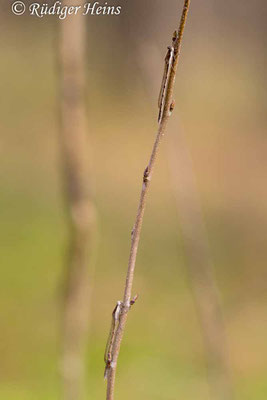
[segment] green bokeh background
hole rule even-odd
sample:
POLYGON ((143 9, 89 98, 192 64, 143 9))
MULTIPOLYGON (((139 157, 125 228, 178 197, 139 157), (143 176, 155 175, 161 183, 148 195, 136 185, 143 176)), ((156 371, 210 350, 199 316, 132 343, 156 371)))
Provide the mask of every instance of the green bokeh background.
MULTIPOLYGON (((208 232, 217 280, 222 295, 236 396, 237 400, 265 400, 267 396, 267 361, 266 273, 267 201, 266 178, 267 169, 266 104, 266 1, 209 1, 192 3, 191 13, 187 27, 177 81, 176 99, 177 105, 166 136, 179 134, 177 115, 182 122, 194 166, 208 232)), ((57 22, 55 18, 38 19, 27 16, 14 17, 7 1, 0 10, 1 73, 0 204, 0 261, 1 269, 0 292, 0 400, 51 400, 59 398, 60 306, 61 282, 64 271, 64 257, 67 238, 58 137, 57 22)), ((136 58, 138 43, 147 43, 147 58, 154 45, 162 56, 155 68, 159 87, 165 48, 178 20, 177 10, 182 7, 182 1, 123 1, 123 14, 119 17, 87 18, 87 86, 88 134, 90 142, 91 176, 98 216, 98 248, 96 265, 91 270, 92 289, 90 329, 86 359, 88 399, 105 399, 104 367, 103 356, 112 307, 122 295, 131 233, 140 189, 140 181, 155 134, 157 108, 149 94, 149 77, 145 78, 136 58)), ((164 143, 155 173, 148 202, 137 263, 134 291, 141 296, 130 314, 120 356, 117 384, 117 399, 205 400, 209 395, 201 334, 187 277, 177 213, 168 164, 168 151, 164 143)))

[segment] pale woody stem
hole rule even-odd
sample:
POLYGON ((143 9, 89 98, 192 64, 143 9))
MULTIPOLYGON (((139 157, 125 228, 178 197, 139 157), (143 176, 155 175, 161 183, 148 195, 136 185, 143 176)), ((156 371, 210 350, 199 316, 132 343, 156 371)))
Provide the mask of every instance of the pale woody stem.
POLYGON ((144 173, 141 194, 135 224, 132 233, 132 237, 129 261, 124 293, 123 303, 121 309, 118 326, 116 330, 111 355, 112 359, 111 366, 108 371, 107 382, 107 393, 106 400, 114 400, 114 394, 115 378, 118 358, 128 312, 130 308, 130 302, 138 247, 145 208, 145 204, 155 163, 161 140, 165 132, 166 126, 173 107, 173 92, 183 34, 190 4, 190 0, 185 0, 181 19, 178 32, 173 38, 173 43, 172 43, 174 51, 173 60, 168 76, 166 84, 164 104, 158 130, 148 165, 144 173))

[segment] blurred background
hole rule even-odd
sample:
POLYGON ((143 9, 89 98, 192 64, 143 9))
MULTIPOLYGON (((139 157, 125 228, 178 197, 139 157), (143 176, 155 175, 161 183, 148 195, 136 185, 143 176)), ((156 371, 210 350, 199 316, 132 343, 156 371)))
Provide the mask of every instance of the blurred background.
MULTIPOLYGON (((170 174, 169 151, 182 128, 187 148, 191 156, 199 198, 204 215, 216 279, 221 295, 234 389, 236 399, 265 400, 267 395, 267 314, 266 273, 267 201, 266 177, 267 171, 266 100, 266 29, 267 3, 263 0, 242 0, 230 1, 208 0, 192 2, 184 39, 176 84, 176 108, 170 121, 155 171, 147 206, 137 262, 134 290, 140 297, 129 316, 119 360, 116 399, 202 400, 210 398, 201 331, 186 268, 179 214, 174 193, 175 167, 170 174)), ((0 206, 1 219, 0 230, 1 289, 0 294, 1 325, 0 334, 0 398, 7 400, 51 400, 59 398, 60 304, 61 289, 68 232, 65 214, 59 143, 59 82, 57 38, 60 21, 52 16, 39 19, 28 15, 14 16, 10 8, 11 2, 2 2, 0 12, 1 71, 0 206)), ((143 171, 146 166, 157 127, 157 98, 162 76, 164 58, 174 30, 178 25, 183 2, 179 0, 121 0, 122 12, 120 16, 86 16, 86 104, 91 172, 90 177, 98 216, 97 227, 98 242, 97 261, 90 270, 92 286, 86 370, 87 398, 98 400, 105 398, 104 368, 103 355, 113 307, 122 296, 130 244, 130 235, 136 212, 143 171)))

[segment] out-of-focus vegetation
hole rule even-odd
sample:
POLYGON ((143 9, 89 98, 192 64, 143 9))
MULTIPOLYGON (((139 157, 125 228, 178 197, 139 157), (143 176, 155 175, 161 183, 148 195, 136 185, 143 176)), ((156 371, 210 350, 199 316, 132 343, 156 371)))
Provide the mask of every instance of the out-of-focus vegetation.
MULTIPOLYGON (((265 67, 266 61, 266 2, 261 0, 228 2, 216 1, 193 2, 184 42, 177 81, 176 100, 177 105, 166 136, 179 134, 177 127, 177 114, 182 121, 193 160, 205 214, 218 283, 222 295, 237 399, 265 400, 267 395, 267 355, 266 280, 267 195, 266 186, 267 160, 265 67)), ((13 16, 7 8, 1 11, 1 121, 0 238, 1 287, 0 294, 1 320, 0 341, 1 367, 0 398, 7 400, 53 400, 59 397, 58 367, 60 291, 66 235, 59 160, 56 34, 56 20, 13 16)), ((88 341, 88 398, 99 400, 105 397, 103 354, 113 306, 122 294, 129 248, 130 234, 136 210, 141 178, 156 129, 157 100, 152 104, 147 92, 147 84, 135 58, 135 49, 139 42, 147 43, 147 58, 153 46, 157 46, 163 59, 173 29, 177 24, 176 12, 180 3, 169 1, 125 2, 123 14, 119 17, 88 18, 87 94, 91 167, 99 218, 99 246, 97 263, 92 274, 94 285, 92 296, 91 332, 88 341)), ((187 278, 176 210, 168 168, 167 153, 163 150, 153 178, 138 257, 134 292, 140 293, 140 298, 131 312, 121 353, 118 372, 117 399, 157 399, 172 400, 180 398, 203 400, 209 397, 201 335, 187 278)), ((158 84, 164 67, 158 62, 158 84)))

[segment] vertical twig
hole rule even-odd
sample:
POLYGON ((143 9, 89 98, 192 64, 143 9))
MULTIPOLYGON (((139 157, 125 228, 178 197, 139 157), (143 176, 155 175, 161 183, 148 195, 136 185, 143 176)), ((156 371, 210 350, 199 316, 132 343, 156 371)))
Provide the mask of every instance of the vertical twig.
POLYGON ((190 0, 185 0, 182 15, 178 32, 174 35, 172 45, 173 53, 173 57, 164 90, 164 101, 161 116, 160 114, 159 127, 148 165, 144 173, 141 194, 135 224, 132 233, 132 237, 129 261, 123 300, 120 312, 118 326, 116 330, 111 353, 111 359, 110 366, 107 372, 107 393, 106 400, 114 400, 114 390, 117 362, 128 313, 131 305, 130 303, 137 253, 144 213, 146 199, 153 171, 161 140, 165 132, 166 126, 173 107, 173 97, 174 86, 178 63, 184 30, 190 4, 190 0))
MULTIPOLYGON (((91 259, 92 245, 94 235, 96 215, 90 192, 87 133, 86 115, 84 94, 85 78, 85 19, 79 12, 77 15, 71 16, 60 22, 59 45, 60 65, 61 103, 61 140, 63 160, 67 209, 69 218, 69 235, 68 256, 65 275, 63 314, 63 341, 62 370, 63 400, 80 400, 83 395, 84 355, 88 324, 89 312, 89 263, 91 259)), ((64 6, 80 6, 79 0, 65 0, 64 6)))

